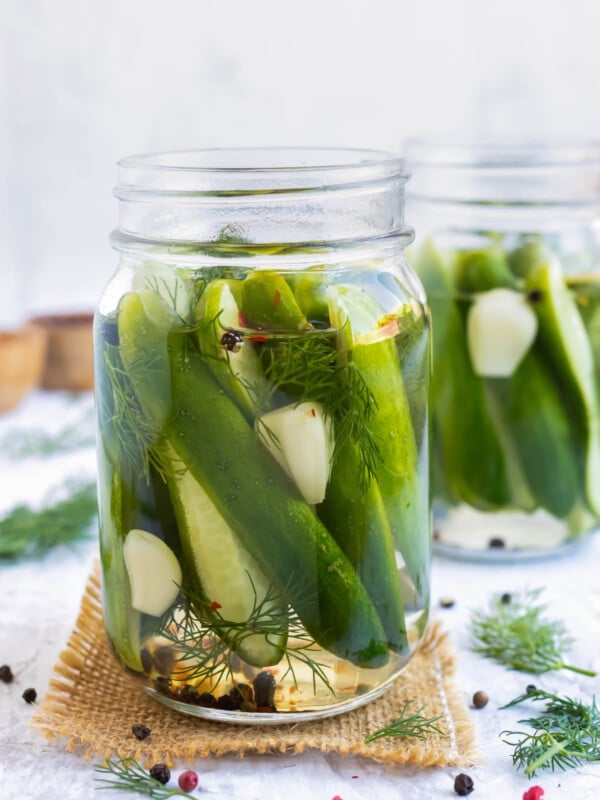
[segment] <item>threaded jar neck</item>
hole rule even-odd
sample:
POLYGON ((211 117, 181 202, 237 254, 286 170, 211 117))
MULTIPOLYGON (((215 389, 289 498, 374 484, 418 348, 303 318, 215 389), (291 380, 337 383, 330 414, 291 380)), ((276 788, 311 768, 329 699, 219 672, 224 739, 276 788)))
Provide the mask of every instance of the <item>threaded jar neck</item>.
POLYGON ((502 141, 496 142, 447 144, 424 140, 413 140, 406 143, 406 153, 413 175, 410 192, 410 202, 420 207, 420 213, 444 214, 451 226, 456 220, 482 229, 490 225, 495 229, 540 229, 581 224, 600 217, 600 143, 552 144, 534 141, 522 143, 502 141))
POLYGON ((135 242, 210 244, 221 241, 269 245, 274 244, 324 246, 381 238, 411 239, 412 232, 404 223, 404 185, 408 177, 401 159, 388 152, 350 149, 250 148, 181 151, 127 157, 119 162, 115 195, 119 201, 119 229, 113 236, 114 246, 135 242))

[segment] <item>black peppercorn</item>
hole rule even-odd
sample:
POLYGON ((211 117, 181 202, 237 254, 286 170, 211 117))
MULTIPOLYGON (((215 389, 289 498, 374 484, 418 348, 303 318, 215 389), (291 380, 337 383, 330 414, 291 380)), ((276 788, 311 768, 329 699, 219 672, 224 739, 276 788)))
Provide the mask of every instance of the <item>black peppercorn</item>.
POLYGON ((502 549, 505 547, 505 543, 503 539, 499 537, 493 537, 489 542, 488 546, 492 549, 502 549))
POLYGON ((473 781, 470 776, 462 773, 455 778, 454 785, 454 790, 457 794, 461 796, 465 796, 471 793, 474 789, 474 785, 473 781))
POLYGON ((234 330, 228 330, 221 336, 221 344, 228 350, 232 352, 239 352, 243 342, 243 335, 240 331, 234 330))
POLYGON ((484 691, 480 690, 475 692, 472 699, 473 705, 476 709, 482 709, 488 704, 489 700, 489 695, 484 691))
POLYGON ((502 594, 500 598, 500 602, 505 605, 507 605, 511 603, 512 598, 510 593, 506 592, 502 594))
POLYGON ((455 601, 453 598, 447 597, 442 597, 439 602, 440 606, 443 608, 451 608, 455 605, 455 601))
POLYGON ((217 701, 215 697, 212 693, 207 692, 203 692, 198 696, 196 701, 198 705, 209 708, 213 708, 217 706, 217 701))
POLYGON ((241 699, 235 699, 228 694, 219 697, 216 703, 216 708, 223 710, 238 710, 241 703, 241 699))
POLYGON ((0 668, 0 680, 5 683, 11 683, 14 678, 11 668, 7 665, 2 665, 0 668))
POLYGON ((543 294, 541 290, 533 290, 528 293, 527 298, 531 303, 535 303, 539 302, 542 298, 543 294))
POLYGON ((156 691, 164 694, 168 694, 171 690, 171 681, 167 677, 160 676, 155 679, 154 684, 156 691))
POLYGON ((526 693, 529 694, 530 694, 536 691, 537 689, 536 685, 532 684, 528 684, 526 687, 526 693))
POLYGON ((269 671, 261 671, 256 677, 253 682, 255 697, 255 702, 258 707, 274 707, 274 696, 276 685, 275 677, 269 671))
POLYGON ((154 653, 154 664, 157 671, 162 675, 169 676, 172 670, 174 661, 174 656, 173 649, 168 645, 159 646, 154 653))
POLYGON ((143 648, 140 654, 141 662, 145 673, 150 673, 153 668, 153 658, 151 654, 147 648, 143 648))
POLYGON ((169 781, 171 776, 170 771, 166 764, 162 763, 158 763, 153 766, 149 771, 150 776, 158 781, 164 785, 169 781))
POLYGON ((22 696, 25 701, 29 704, 34 703, 37 697, 37 691, 33 688, 28 688, 23 692, 22 696))
POLYGON ((138 740, 142 741, 150 735, 151 731, 149 728, 142 724, 134 724, 132 727, 132 731, 134 735, 138 740))

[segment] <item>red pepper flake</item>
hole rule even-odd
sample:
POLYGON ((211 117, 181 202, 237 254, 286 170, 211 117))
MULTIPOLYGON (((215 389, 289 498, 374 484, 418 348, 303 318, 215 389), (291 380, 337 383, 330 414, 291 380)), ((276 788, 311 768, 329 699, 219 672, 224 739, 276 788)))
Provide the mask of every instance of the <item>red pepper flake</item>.
POLYGON ((274 304, 277 309, 281 304, 281 292, 278 290, 275 291, 274 300, 274 304))
POLYGON ((268 337, 260 335, 252 335, 254 336, 249 336, 247 337, 248 341, 255 342, 260 342, 258 343, 266 342, 268 341, 268 337))
POLYGON ((311 408, 311 412, 310 412, 312 416, 312 417, 316 417, 316 412, 314 408, 311 408))
POLYGON ((242 310, 238 310, 238 325, 245 328, 248 327, 248 324, 244 314, 242 310))
POLYGON ((222 608, 222 605, 216 601, 213 601, 210 605, 210 610, 214 612, 215 611, 222 608))
POLYGON ((540 785, 536 785, 529 788, 523 795, 523 800, 543 800, 544 796, 544 790, 540 785))
POLYGON ((354 779, 358 779, 359 777, 359 775, 352 775, 351 778, 354 779))

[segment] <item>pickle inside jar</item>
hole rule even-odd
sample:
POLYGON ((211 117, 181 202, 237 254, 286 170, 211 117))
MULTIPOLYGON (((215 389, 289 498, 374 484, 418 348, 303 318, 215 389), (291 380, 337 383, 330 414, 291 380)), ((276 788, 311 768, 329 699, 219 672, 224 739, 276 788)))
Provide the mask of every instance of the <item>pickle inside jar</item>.
MULTIPOLYGON (((428 515, 413 487, 426 484, 423 377, 408 374, 411 365, 422 370, 423 358, 410 359, 410 347, 423 348, 423 317, 409 304, 398 301, 395 315, 383 310, 371 320, 374 336, 364 335, 357 355, 319 308, 319 320, 310 315, 328 280, 319 269, 306 271, 297 297, 294 282, 275 272, 186 279, 193 296, 185 319, 156 288, 145 287, 124 295, 115 314, 99 320, 97 336, 100 401, 114 409, 101 426, 101 435, 111 445, 100 449, 106 473, 116 476, 137 468, 148 490, 106 526, 104 554, 119 564, 130 531, 141 528, 160 538, 181 569, 181 584, 174 603, 158 577, 154 585, 168 605, 147 601, 141 590, 136 608, 113 586, 105 585, 105 605, 116 622, 109 631, 117 655, 134 671, 139 663, 157 691, 188 704, 254 712, 308 710, 344 702, 385 683, 406 662, 425 624, 427 599, 428 515), (380 379, 387 372, 407 396, 400 412, 398 446, 413 454, 398 477, 416 506, 412 517, 381 498, 390 493, 391 480, 378 462, 384 434, 392 434, 382 401, 368 381, 370 358, 380 379), (345 515, 347 498, 328 489, 349 468, 360 513, 350 540, 333 529, 336 502, 345 515), (275 683, 271 704, 257 705, 257 689, 267 672, 275 683), (127 410, 120 428, 114 408, 127 410), (312 308, 302 309, 304 297, 310 298, 312 308), (119 370, 107 370, 118 356, 119 370), (125 655, 139 647, 138 658, 125 655)), ((142 547, 139 564, 129 561, 120 576, 150 569, 142 547)), ((386 461, 393 455, 393 443, 385 442, 386 461)), ((115 510, 109 501, 106 516, 115 510)))
MULTIPOLYGON (((594 331, 600 297, 597 276, 567 277, 559 259, 541 238, 504 241, 496 235, 491 244, 471 249, 439 249, 430 239, 420 249, 417 265, 431 304, 434 336, 434 361, 432 394, 434 499, 447 509, 462 507, 484 512, 533 515, 543 513, 548 537, 529 541, 525 525, 518 531, 513 516, 506 517, 504 527, 496 524, 496 541, 515 548, 547 547, 579 536, 599 524, 598 469, 600 462, 600 397, 598 393, 598 341, 594 331), (513 362, 500 352, 502 348, 512 350, 513 362), (476 315, 478 327, 468 330, 476 315), (506 313, 499 307, 506 302, 506 313)), ((440 541, 454 541, 455 530, 440 516, 440 541)), ((479 533, 473 530, 474 546, 490 546, 479 533)), ((465 532, 459 545, 469 548, 469 536, 465 532)))

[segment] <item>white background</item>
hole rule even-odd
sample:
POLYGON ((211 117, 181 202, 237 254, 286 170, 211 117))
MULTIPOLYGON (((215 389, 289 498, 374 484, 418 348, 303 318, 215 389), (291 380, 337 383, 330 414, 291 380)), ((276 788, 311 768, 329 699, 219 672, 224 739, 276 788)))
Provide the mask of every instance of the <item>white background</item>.
POLYGON ((400 149, 403 140, 412 135, 498 135, 599 138, 600 4, 594 0, 368 0, 304 0, 294 3, 276 0, 0 0, 0 328, 33 311, 90 308, 116 265, 106 239, 117 218, 116 202, 111 195, 117 158, 133 152, 220 145, 345 145, 400 149))

